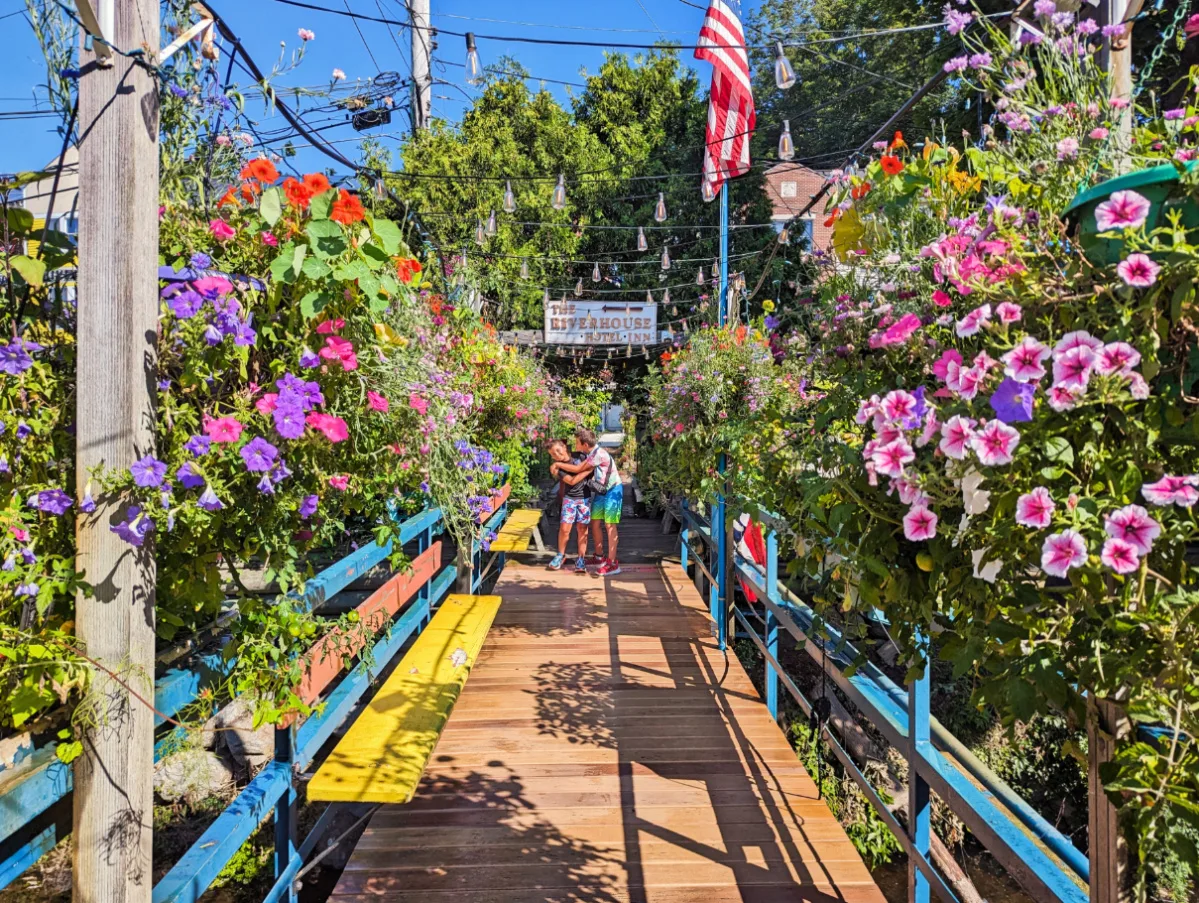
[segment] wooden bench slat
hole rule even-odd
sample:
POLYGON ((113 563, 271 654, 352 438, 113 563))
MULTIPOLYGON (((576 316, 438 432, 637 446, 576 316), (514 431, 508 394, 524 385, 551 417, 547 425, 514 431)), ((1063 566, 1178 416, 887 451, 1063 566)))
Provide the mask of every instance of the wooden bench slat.
POLYGON ((538 528, 543 512, 538 509, 519 509, 511 512, 489 548, 494 552, 510 552, 527 551, 535 530, 538 528))
POLYGON ((499 596, 449 595, 396 668, 308 784, 307 799, 334 802, 406 803, 411 799, 502 602, 499 596))

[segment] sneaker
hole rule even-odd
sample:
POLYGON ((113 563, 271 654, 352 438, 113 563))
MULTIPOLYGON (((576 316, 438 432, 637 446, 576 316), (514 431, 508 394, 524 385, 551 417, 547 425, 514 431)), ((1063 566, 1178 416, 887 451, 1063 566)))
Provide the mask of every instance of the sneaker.
POLYGON ((587 561, 582 557, 577 557, 575 564, 575 571, 579 573, 587 573, 587 561))
POLYGON ((562 554, 558 554, 547 564, 547 569, 554 570, 560 570, 564 564, 565 556, 562 554))
POLYGON ((605 559, 599 556, 591 555, 586 560, 586 565, 590 567, 600 567, 605 561, 605 559))
POLYGON ((621 574, 620 564, 616 561, 612 560, 605 560, 598 568, 596 572, 598 576, 609 576, 621 574))

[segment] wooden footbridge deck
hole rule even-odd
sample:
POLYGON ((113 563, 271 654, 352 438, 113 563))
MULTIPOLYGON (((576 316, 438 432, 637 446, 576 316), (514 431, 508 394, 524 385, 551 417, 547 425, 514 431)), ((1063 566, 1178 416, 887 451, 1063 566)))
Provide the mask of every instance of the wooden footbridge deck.
POLYGON ((493 592, 504 600, 411 803, 376 810, 330 899, 339 903, 574 901, 592 903, 726 903, 730 901, 883 903, 882 895, 840 825, 834 819, 734 655, 719 651, 704 602, 676 564, 627 564, 622 575, 604 579, 509 562, 493 592))

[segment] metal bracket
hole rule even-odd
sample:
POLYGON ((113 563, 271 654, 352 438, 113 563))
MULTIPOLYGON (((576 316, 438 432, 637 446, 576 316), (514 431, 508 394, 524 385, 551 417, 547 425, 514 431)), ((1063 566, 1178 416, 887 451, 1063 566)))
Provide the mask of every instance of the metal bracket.
POLYGON ((106 67, 113 65, 111 45, 115 28, 114 9, 114 0, 89 0, 76 0, 79 17, 88 33, 93 39, 92 45, 99 65, 106 67))
POLYGON ((187 28, 166 47, 161 50, 157 59, 157 64, 161 65, 186 44, 199 36, 201 44, 201 54, 207 59, 215 61, 219 59, 220 53, 213 39, 215 19, 210 10, 201 3, 194 3, 191 8, 201 16, 200 21, 187 28))

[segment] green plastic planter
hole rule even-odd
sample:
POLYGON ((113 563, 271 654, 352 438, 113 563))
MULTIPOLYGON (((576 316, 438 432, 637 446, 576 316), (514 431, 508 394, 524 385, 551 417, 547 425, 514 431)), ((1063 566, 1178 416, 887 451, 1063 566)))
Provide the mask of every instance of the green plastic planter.
MULTIPOLYGON (((1153 204, 1146 222, 1149 229, 1168 224, 1167 212, 1176 209, 1182 210, 1182 224, 1188 228, 1199 227, 1199 204, 1180 186, 1178 170, 1173 164, 1166 164, 1133 172, 1101 183, 1077 195, 1065 211, 1066 218, 1078 226, 1077 240, 1089 259, 1094 263, 1111 265, 1119 262, 1124 257, 1123 240, 1099 238, 1095 217, 1095 209, 1117 191, 1134 190, 1153 204)), ((1199 166, 1199 160, 1187 164, 1188 172, 1199 166)))

